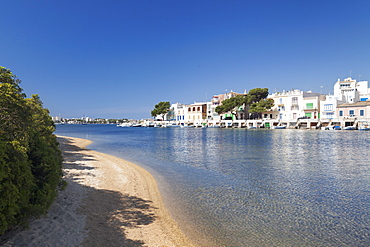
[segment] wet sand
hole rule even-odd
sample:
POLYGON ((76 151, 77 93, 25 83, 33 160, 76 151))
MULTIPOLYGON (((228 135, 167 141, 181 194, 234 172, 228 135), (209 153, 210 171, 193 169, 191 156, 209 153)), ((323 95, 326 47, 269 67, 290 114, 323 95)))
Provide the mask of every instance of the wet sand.
POLYGON ((180 230, 177 224, 170 216, 164 205, 155 180, 151 174, 144 169, 132 163, 116 157, 84 148, 92 142, 84 139, 58 136, 58 141, 63 152, 64 162, 64 178, 68 183, 66 189, 60 192, 55 202, 50 209, 47 215, 31 222, 29 230, 17 231, 7 235, 7 240, 3 241, 3 246, 193 246, 188 239, 180 230))

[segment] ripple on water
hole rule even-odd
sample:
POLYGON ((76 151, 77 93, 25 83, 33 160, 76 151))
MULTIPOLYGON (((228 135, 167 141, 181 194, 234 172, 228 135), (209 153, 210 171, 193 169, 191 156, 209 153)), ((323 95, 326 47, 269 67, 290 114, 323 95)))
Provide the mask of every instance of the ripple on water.
POLYGON ((75 132, 65 127, 57 129, 63 134, 92 139, 96 150, 109 153, 124 158, 142 165, 154 173, 159 182, 167 204, 177 221, 184 223, 183 228, 185 232, 198 238, 201 244, 203 239, 209 239, 218 246, 370 246, 370 220, 369 216, 370 166, 369 160, 370 140, 370 133, 339 131, 314 131, 286 130, 282 131, 221 129, 155 129, 96 127, 93 131, 75 132))

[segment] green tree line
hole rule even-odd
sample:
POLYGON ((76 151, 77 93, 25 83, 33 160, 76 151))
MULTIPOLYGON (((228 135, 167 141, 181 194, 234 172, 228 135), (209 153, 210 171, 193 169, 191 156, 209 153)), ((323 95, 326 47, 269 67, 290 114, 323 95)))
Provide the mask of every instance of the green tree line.
POLYGON ((25 225, 27 221, 30 217, 36 217, 44 214, 51 205, 57 194, 58 185, 62 182, 62 156, 60 151, 54 133, 55 127, 47 109, 43 108, 43 104, 37 94, 28 99, 20 86, 21 81, 8 69, 4 67, 0 67, 0 235, 11 229, 20 225, 25 225))
POLYGON ((259 118, 261 113, 269 110, 274 104, 273 99, 265 99, 268 95, 268 88, 256 88, 251 90, 245 95, 238 95, 229 99, 222 101, 222 105, 216 107, 215 111, 219 114, 230 112, 235 115, 238 110, 238 108, 244 105, 249 107, 248 113, 258 116, 259 118))

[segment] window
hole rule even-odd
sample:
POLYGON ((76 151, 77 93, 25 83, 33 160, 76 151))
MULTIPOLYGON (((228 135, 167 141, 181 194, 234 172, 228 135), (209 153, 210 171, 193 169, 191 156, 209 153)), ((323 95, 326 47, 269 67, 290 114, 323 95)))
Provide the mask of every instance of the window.
POLYGON ((364 116, 364 110, 360 110, 360 116, 364 116))
POLYGON ((330 112, 326 113, 326 118, 329 119, 333 119, 334 117, 334 113, 333 112, 330 112))
POLYGON ((350 84, 340 84, 340 88, 349 88, 350 86, 350 84))
POLYGON ((306 103, 306 109, 313 109, 313 103, 306 103))
POLYGON ((349 110, 349 114, 350 116, 354 116, 354 110, 349 110))
POLYGON ((339 116, 343 116, 343 111, 341 109, 339 112, 339 116))
POLYGON ((292 97, 292 104, 298 104, 298 97, 292 97))
POLYGON ((291 110, 299 110, 299 106, 297 105, 292 105, 291 108, 291 110))
POLYGON ((332 111, 333 109, 333 104, 324 104, 324 111, 332 111))
POLYGON ((285 111, 285 106, 279 106, 278 109, 278 111, 285 111))

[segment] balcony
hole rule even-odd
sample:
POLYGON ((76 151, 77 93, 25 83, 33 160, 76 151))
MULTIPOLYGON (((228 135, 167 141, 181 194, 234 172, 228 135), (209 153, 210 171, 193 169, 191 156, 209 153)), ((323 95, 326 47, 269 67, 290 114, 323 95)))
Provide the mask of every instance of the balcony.
POLYGON ((305 108, 302 110, 309 112, 318 111, 318 109, 316 108, 305 108))

